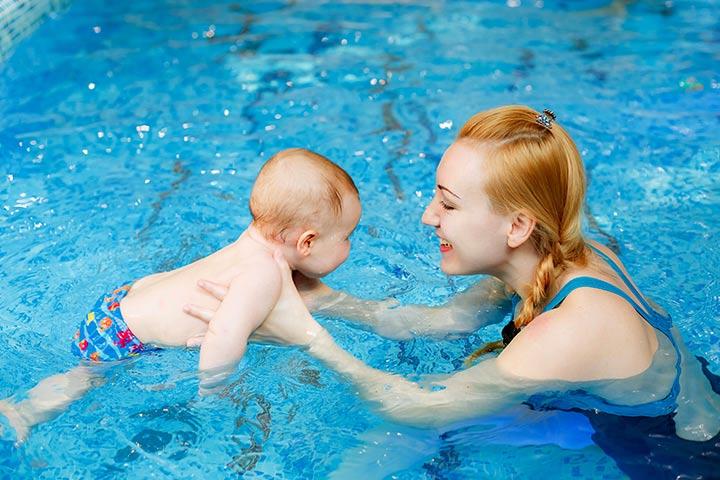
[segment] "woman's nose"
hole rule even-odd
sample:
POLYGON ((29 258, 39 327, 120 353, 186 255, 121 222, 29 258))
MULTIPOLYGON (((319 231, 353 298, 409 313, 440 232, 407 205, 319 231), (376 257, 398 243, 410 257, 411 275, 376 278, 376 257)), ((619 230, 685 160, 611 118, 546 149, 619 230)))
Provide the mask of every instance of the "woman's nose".
POLYGON ((433 198, 426 208, 422 216, 422 222, 423 224, 435 227, 439 226, 439 216, 437 212, 437 203, 436 198, 433 198))

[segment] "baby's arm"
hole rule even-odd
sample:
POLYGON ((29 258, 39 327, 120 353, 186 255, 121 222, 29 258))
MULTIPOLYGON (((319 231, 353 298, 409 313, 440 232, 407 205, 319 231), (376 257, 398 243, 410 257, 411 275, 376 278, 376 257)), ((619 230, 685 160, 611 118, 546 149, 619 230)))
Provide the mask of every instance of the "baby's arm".
POLYGON ((271 258, 266 261, 260 261, 248 266, 242 274, 235 277, 230 283, 227 294, 219 307, 210 320, 207 331, 201 344, 199 368, 203 374, 202 387, 207 388, 227 377, 245 352, 249 336, 265 319, 272 310, 279 297, 281 285, 281 276, 274 262, 271 258))

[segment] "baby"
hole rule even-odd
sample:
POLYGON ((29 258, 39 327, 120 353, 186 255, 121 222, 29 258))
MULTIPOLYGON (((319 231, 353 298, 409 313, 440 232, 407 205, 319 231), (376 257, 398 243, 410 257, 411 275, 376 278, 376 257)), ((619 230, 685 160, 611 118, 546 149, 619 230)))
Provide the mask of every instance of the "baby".
POLYGON ((275 154, 262 168, 252 189, 250 204, 253 221, 236 241, 204 258, 172 271, 156 273, 116 288, 101 296, 93 308, 81 322, 72 344, 72 351, 81 358, 90 361, 66 373, 47 378, 28 392, 27 399, 17 403, 1 400, 0 408, 21 441, 31 426, 51 418, 88 390, 99 373, 90 363, 120 360, 162 347, 200 346, 201 388, 227 376, 244 354, 249 336, 272 312, 281 292, 281 274, 273 257, 274 250, 280 250, 292 269, 308 277, 318 278, 329 274, 347 258, 350 248, 349 238, 357 224, 361 213, 358 191, 351 177, 341 168, 323 156, 304 149, 288 149, 275 154), (229 286, 227 296, 220 302, 197 286, 201 278, 229 286), (189 303, 217 311, 207 323, 188 314, 185 305, 189 303))

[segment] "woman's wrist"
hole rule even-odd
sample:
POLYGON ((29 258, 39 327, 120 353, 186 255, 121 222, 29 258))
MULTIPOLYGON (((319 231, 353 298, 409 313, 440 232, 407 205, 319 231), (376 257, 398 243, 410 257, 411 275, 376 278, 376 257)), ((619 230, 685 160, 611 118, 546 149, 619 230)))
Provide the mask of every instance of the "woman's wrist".
POLYGON ((315 312, 322 313, 331 310, 334 306, 343 301, 349 296, 345 293, 340 291, 331 290, 328 294, 322 296, 317 300, 316 305, 314 309, 315 312))
POLYGON ((312 331, 307 332, 309 340, 305 347, 310 354, 316 357, 321 357, 319 354, 326 351, 328 345, 334 343, 334 340, 327 330, 318 324, 318 328, 312 331))

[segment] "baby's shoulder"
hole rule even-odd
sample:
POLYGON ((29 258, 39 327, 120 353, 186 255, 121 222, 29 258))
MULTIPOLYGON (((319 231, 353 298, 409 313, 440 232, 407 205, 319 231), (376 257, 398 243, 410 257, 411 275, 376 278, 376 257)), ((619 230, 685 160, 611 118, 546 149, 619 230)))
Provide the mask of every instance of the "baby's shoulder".
POLYGON ((264 285, 271 284, 275 284, 280 285, 282 281, 281 273, 277 264, 271 255, 267 254, 258 254, 249 256, 237 261, 234 265, 229 265, 228 270, 232 273, 231 283, 242 282, 256 282, 264 285))

